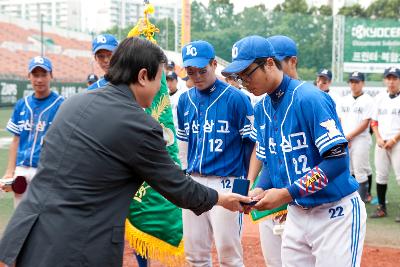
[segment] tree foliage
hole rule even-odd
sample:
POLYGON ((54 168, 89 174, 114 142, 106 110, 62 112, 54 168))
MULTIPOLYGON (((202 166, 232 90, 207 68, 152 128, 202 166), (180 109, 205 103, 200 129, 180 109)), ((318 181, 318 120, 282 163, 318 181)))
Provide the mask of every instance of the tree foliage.
MULTIPOLYGON (((298 45, 299 57, 298 69, 302 79, 313 80, 317 69, 324 67, 330 68, 332 53, 332 43, 333 27, 332 10, 331 6, 309 7, 306 0, 286 0, 281 4, 276 6, 273 11, 268 10, 263 4, 246 8, 238 14, 234 14, 234 6, 230 0, 210 0, 208 7, 203 4, 198 0, 193 0, 191 6, 191 40, 205 40, 213 44, 217 55, 227 61, 231 61, 231 48, 234 43, 245 36, 254 35, 267 36, 278 35, 286 35, 292 38, 298 45)), ((342 7, 339 11, 339 15, 367 18, 391 18, 400 19, 400 0, 375 0, 366 10, 359 4, 342 7)), ((158 43, 165 49, 173 49, 175 41, 174 36, 175 26, 171 18, 157 20, 152 20, 161 31, 157 38, 158 43)), ((131 28, 121 29, 115 27, 107 31, 123 38, 131 28)))

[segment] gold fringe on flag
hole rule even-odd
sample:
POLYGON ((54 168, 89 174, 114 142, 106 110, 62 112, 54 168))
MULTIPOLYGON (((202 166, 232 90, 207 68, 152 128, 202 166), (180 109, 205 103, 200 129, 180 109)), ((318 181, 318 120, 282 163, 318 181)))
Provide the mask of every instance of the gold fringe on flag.
POLYGON ((159 261, 166 266, 171 267, 185 266, 185 258, 183 241, 182 239, 178 247, 175 247, 161 240, 138 229, 130 223, 127 218, 125 225, 125 240, 129 242, 130 246, 135 250, 137 254, 147 259, 153 259, 159 261))

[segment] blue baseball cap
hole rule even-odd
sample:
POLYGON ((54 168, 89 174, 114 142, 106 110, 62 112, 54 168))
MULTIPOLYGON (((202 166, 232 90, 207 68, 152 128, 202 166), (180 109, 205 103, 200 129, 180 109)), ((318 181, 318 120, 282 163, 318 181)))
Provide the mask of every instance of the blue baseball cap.
POLYGON ((324 77, 328 79, 328 80, 332 80, 332 72, 329 70, 324 68, 320 70, 317 75, 319 77, 324 77))
POLYGON ((51 72, 52 70, 52 64, 50 60, 48 58, 40 56, 36 56, 29 61, 28 70, 30 74, 36 67, 39 67, 47 71, 47 72, 51 72))
POLYGON ((270 42, 274 49, 275 53, 275 57, 280 61, 287 57, 297 56, 297 46, 295 42, 290 38, 286 36, 282 35, 276 35, 268 38, 266 39, 270 42))
POLYGON ((400 69, 395 67, 391 67, 386 69, 385 68, 384 75, 385 78, 390 75, 394 76, 398 78, 400 78, 400 69))
POLYGON ((100 34, 102 35, 98 35, 92 42, 92 50, 93 54, 96 54, 96 52, 102 49, 107 50, 112 52, 117 48, 118 44, 118 42, 114 36, 110 34, 100 34))
POLYGON ((244 70, 258 58, 263 58, 274 57, 275 53, 273 48, 271 44, 266 38, 259 36, 253 35, 255 36, 249 36, 242 39, 235 43, 232 48, 232 61, 221 73, 224 75, 228 75, 234 73, 238 73, 244 70))
POLYGON ((365 77, 364 73, 356 71, 355 71, 351 73, 349 77, 349 81, 365 81, 365 77))
POLYGON ((208 64, 210 60, 215 58, 215 52, 213 46, 209 43, 205 41, 200 40, 198 41, 194 41, 184 46, 182 49, 183 67, 190 67, 188 66, 199 68, 203 68, 208 64))

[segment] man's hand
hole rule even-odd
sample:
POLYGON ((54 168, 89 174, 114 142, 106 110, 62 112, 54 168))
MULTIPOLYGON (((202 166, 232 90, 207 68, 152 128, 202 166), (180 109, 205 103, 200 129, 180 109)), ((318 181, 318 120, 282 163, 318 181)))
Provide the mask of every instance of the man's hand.
POLYGON ((280 189, 272 188, 273 189, 266 190, 264 195, 263 196, 254 207, 255 209, 260 210, 270 210, 281 206, 292 201, 292 198, 288 190, 285 188, 280 189))
POLYGON ((384 149, 389 150, 396 144, 395 140, 391 139, 389 140, 388 140, 384 143, 383 147, 384 149))
POLYGON ((233 193, 218 193, 218 200, 217 205, 221 206, 231 211, 238 211, 243 213, 244 209, 240 202, 246 203, 250 203, 252 198, 233 193))
POLYGON ((378 147, 383 148, 384 148, 385 144, 385 142, 382 138, 378 137, 376 141, 378 146, 378 147))

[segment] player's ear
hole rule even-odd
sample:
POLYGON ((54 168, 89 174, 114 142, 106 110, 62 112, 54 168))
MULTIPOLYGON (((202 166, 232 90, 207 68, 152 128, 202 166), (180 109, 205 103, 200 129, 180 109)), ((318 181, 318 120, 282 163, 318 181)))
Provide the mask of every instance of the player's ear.
POLYGON ((139 71, 138 76, 138 82, 141 86, 145 87, 148 80, 148 73, 147 69, 143 68, 139 71))
POLYGON ((292 56, 291 58, 290 56, 290 60, 291 64, 295 66, 296 67, 297 67, 298 61, 297 57, 296 56, 292 56))
POLYGON ((270 68, 274 66, 276 66, 274 59, 270 57, 271 58, 267 58, 265 62, 265 67, 266 65, 269 69, 270 68))

